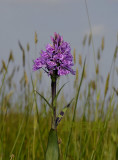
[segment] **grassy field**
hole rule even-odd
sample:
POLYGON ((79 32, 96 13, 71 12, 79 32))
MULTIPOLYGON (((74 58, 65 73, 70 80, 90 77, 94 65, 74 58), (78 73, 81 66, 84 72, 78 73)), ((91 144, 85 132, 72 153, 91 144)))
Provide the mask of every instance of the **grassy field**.
MULTIPOLYGON (((101 46, 100 47, 94 56, 95 56, 94 62, 95 74, 94 78, 90 80, 87 79, 87 63, 88 59, 86 59, 86 63, 84 69, 83 68, 84 64, 84 60, 82 54, 77 54, 75 50, 73 52, 75 66, 76 70, 76 74, 73 86, 74 90, 74 94, 73 97, 75 98, 70 107, 67 111, 63 119, 57 128, 59 148, 60 150, 60 160, 118 160, 118 91, 114 84, 114 79, 113 77, 117 74, 116 63, 118 48, 118 46, 116 46, 110 70, 107 74, 107 78, 103 77, 105 83, 102 83, 101 76, 100 68, 99 66, 104 49, 104 38, 102 38, 101 46), (83 70, 82 84, 80 84, 81 80, 82 70, 83 70)), ((23 68, 22 66, 23 73, 22 77, 16 85, 15 81, 15 77, 19 74, 19 67, 15 66, 13 54, 11 51, 7 62, 1 61, 0 66, 0 81, 1 79, 0 88, 0 160, 43 160, 47 145, 48 139, 48 135, 50 130, 51 124, 51 112, 46 103, 37 95, 35 93, 33 88, 35 88, 39 91, 38 87, 41 86, 43 80, 42 77, 43 72, 41 71, 36 73, 35 77, 32 78, 32 73, 30 65, 30 60, 26 62, 29 58, 30 47, 27 43, 27 50, 24 49, 20 42, 19 43, 23 59, 23 68), (14 67, 13 68, 12 72, 8 72, 9 65, 14 67), (29 70, 26 70, 26 66, 28 66, 29 70)), ((87 47, 89 48, 92 44, 92 37, 90 33, 89 37, 85 36, 83 42, 83 48, 87 47)), ((67 102, 63 95, 58 99, 58 106, 64 106, 67 102)), ((47 94, 47 99, 50 99, 51 95, 47 94)), ((37 42, 35 38, 35 45, 37 45, 37 42)), ((46 94, 41 91, 43 95, 46 94)))

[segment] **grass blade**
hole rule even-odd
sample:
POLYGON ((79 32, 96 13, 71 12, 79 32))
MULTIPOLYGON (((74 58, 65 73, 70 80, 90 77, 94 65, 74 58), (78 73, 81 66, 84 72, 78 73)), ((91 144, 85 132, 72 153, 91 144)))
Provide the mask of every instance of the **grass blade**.
POLYGON ((24 117, 23 119, 19 129, 18 133, 13 146, 11 150, 10 155, 11 157, 11 153, 12 155, 15 148, 17 141, 20 135, 21 130, 24 123, 24 117))
POLYGON ((20 156, 22 148, 25 138, 25 134, 24 133, 23 138, 21 142, 21 145, 18 153, 17 160, 21 159, 20 158, 20 156))
MULTIPOLYGON (((40 122, 39 118, 39 114, 38 110, 37 99, 35 91, 34 93, 33 91, 34 95, 34 99, 36 106, 37 120, 39 128, 39 135, 40 139, 43 152, 43 155, 45 155, 45 149, 42 141, 42 137, 41 134, 39 120, 40 122)), ((32 76, 31 74, 31 79, 33 90, 34 91, 35 90, 34 87, 35 89, 34 85, 32 77, 32 76)), ((47 100, 47 102, 48 102, 48 101, 47 100)))
POLYGON ((76 111, 78 99, 81 87, 83 81, 85 66, 86 59, 85 57, 83 69, 82 73, 79 87, 77 93, 75 103, 75 105, 73 117, 71 126, 69 136, 67 143, 65 154, 65 160, 66 160, 67 156, 68 150, 69 145, 72 132, 72 127, 74 120, 75 122, 76 111))

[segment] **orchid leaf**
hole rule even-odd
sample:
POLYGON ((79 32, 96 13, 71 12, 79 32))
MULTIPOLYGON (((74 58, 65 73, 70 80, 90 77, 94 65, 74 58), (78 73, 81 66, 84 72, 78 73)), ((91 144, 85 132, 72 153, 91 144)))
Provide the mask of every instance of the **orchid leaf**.
POLYGON ((57 127, 63 117, 65 113, 70 106, 74 98, 63 108, 63 109, 57 117, 56 120, 56 125, 57 127))
POLYGON ((53 129, 51 129, 49 133, 48 142, 47 148, 45 156, 45 160, 59 160, 59 147, 58 142, 57 131, 53 129))
POLYGON ((54 103, 53 101, 54 105, 55 106, 56 106, 56 102, 59 95, 59 94, 63 88, 68 82, 66 82, 66 83, 62 85, 62 86, 57 93, 54 99, 54 103))
POLYGON ((52 107, 46 98, 37 91, 35 90, 36 93, 47 103, 50 108, 52 108, 52 107))

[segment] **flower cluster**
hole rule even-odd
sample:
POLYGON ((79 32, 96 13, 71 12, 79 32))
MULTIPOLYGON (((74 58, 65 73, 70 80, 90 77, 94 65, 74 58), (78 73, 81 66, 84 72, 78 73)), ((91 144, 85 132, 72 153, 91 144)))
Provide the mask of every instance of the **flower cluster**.
POLYGON ((41 68, 43 68, 49 75, 53 75, 56 74, 57 76, 66 75, 70 73, 74 75, 75 75, 75 72, 71 67, 74 65, 72 61, 73 60, 73 56, 71 54, 71 49, 69 43, 65 42, 63 39, 63 37, 56 33, 54 33, 54 37, 51 37, 52 43, 54 44, 48 44, 46 47, 46 51, 41 51, 40 57, 35 60, 34 61, 33 70, 35 71, 41 68))

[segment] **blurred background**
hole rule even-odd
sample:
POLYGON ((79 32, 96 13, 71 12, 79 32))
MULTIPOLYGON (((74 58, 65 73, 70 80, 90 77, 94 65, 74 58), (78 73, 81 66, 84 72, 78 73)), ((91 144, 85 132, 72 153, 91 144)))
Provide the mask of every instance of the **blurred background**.
POLYGON ((48 135, 51 124, 51 110, 46 103, 40 96, 35 94, 34 89, 35 89, 51 103, 51 79, 41 70, 34 72, 32 70, 33 60, 39 56, 41 50, 45 50, 46 43, 51 43, 50 37, 56 32, 63 36, 64 41, 69 42, 71 46, 74 64, 73 68, 76 72, 76 75, 61 76, 57 82, 57 92, 63 84, 67 82, 58 98, 57 114, 59 114, 62 108, 74 97, 74 100, 71 106, 68 110, 58 128, 60 155, 61 160, 63 160, 66 154, 67 160, 98 160, 102 159, 113 160, 118 160, 118 57, 118 22, 117 18, 118 12, 118 0, 0 0, 0 160, 22 160, 20 159, 29 160, 44 159, 47 143, 48 135), (84 67, 84 60, 86 56, 86 62, 84 67), (69 141, 68 139, 68 135, 71 135, 69 141), (82 84, 80 83, 82 79, 82 84))
MULTIPOLYGON (((88 21, 86 6, 84 0, 0 0, 0 59, 7 60, 10 50, 13 50, 15 59, 17 64, 21 63, 22 59, 20 51, 18 44, 18 39, 25 47, 28 42, 30 45, 30 58, 31 56, 30 62, 32 66, 32 60, 36 57, 34 53, 35 52, 34 39, 34 34, 36 31, 38 35, 37 54, 38 55, 41 49, 44 49, 47 43, 50 42, 50 36, 55 32, 59 33, 64 36, 64 40, 70 42, 72 48, 72 52, 75 47, 77 54, 81 53, 84 54, 88 54, 88 49, 86 52, 82 53, 83 51, 82 41, 85 35, 90 35, 90 29, 88 21)), ((96 52, 100 45, 103 35, 105 39, 105 48, 104 53, 102 56, 102 61, 100 66, 102 67, 102 74, 105 74, 105 71, 109 69, 113 55, 114 49, 117 42, 118 23, 117 19, 118 9, 118 0, 87 0, 92 30, 93 34, 94 44, 96 52)), ((89 56, 91 56, 91 62, 93 65, 92 51, 91 49, 89 56)), ((92 72, 93 71, 93 67, 91 67, 92 72)))

